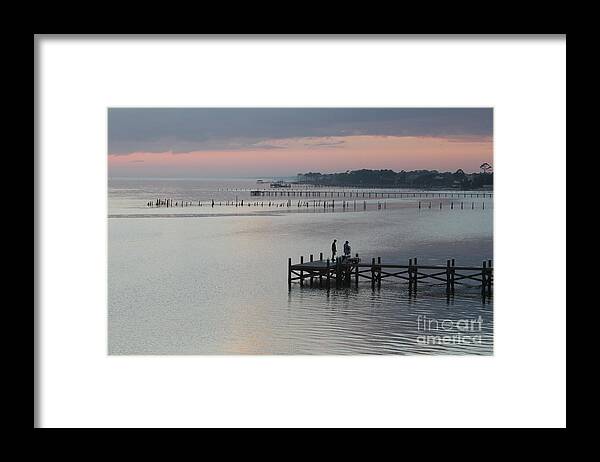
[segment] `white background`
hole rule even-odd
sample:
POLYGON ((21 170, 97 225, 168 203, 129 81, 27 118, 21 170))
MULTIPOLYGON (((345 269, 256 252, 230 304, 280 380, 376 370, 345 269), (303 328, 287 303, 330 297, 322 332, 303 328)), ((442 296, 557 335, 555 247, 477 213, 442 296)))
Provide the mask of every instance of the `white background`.
POLYGON ((565 246, 566 242, 566 40, 562 37, 539 39, 500 39, 396 38, 283 40, 216 39, 212 38, 112 39, 37 37, 39 87, 40 245, 40 408, 38 425, 47 427, 302 426, 476 426, 564 426, 566 422, 565 246), (107 357, 107 267, 106 108, 110 106, 322 106, 420 107, 491 106, 495 108, 494 155, 495 187, 495 357, 285 357, 264 356, 107 357))

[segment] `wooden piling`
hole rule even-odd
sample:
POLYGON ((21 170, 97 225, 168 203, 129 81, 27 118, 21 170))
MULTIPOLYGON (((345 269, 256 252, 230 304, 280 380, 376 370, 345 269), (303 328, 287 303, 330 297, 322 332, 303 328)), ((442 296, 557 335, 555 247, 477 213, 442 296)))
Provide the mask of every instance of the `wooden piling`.
POLYGON ((292 276, 291 263, 291 258, 288 258, 288 288, 291 288, 291 280, 292 276))
POLYGON ((417 288, 418 274, 417 257, 414 258, 413 280, 414 280, 413 284, 415 291, 417 288))
POLYGON ((330 289, 330 261, 331 260, 327 259, 326 270, 326 285, 327 289, 330 289))
POLYGON ((377 260, 378 265, 377 268, 377 285, 380 290, 381 286, 381 257, 378 257, 377 260))
MULTIPOLYGON (((304 277, 303 276, 303 270, 300 270, 300 285, 303 286, 303 281, 304 277)), ((304 262, 303 256, 301 256, 300 259, 300 264, 303 264, 304 262)))
POLYGON ((488 269, 487 288, 487 294, 490 295, 491 295, 492 282, 492 259, 488 260, 488 269))
POLYGON ((446 291, 448 295, 450 293, 451 275, 450 260, 448 258, 446 268, 446 291))
POLYGON ((371 281, 372 289, 376 288, 375 287, 375 259, 373 256, 372 260, 371 269, 371 281))
MULTIPOLYGON (((355 285, 358 286, 359 274, 359 267, 357 262, 355 269, 355 285)), ((359 255, 360 254, 356 253, 356 258, 358 262, 359 255)))
POLYGON ((487 262, 483 260, 481 276, 482 282, 481 288, 482 294, 484 297, 485 295, 485 291, 487 284, 487 279, 486 281, 487 275, 487 262))
MULTIPOLYGON (((310 286, 314 285, 313 284, 313 274, 311 270, 310 275, 311 273, 310 280, 310 286)), ((310 255, 309 259, 312 264, 313 261, 313 254, 310 254, 310 255)))

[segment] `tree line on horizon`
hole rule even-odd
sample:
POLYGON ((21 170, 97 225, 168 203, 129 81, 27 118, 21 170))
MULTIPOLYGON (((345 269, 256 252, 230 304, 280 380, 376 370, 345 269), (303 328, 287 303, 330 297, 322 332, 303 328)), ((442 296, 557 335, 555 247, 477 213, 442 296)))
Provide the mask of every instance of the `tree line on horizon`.
POLYGON ((338 173, 324 174, 318 172, 298 173, 297 180, 301 183, 319 186, 373 187, 399 187, 422 188, 441 188, 474 189, 493 186, 493 173, 485 169, 480 173, 465 173, 461 168, 454 172, 440 172, 436 170, 420 170, 396 172, 390 169, 376 170, 363 169, 338 173))

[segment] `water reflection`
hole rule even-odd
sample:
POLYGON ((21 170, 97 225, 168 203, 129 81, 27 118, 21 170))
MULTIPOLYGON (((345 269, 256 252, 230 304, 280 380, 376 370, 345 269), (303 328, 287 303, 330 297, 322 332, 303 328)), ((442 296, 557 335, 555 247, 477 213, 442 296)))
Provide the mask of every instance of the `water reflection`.
POLYGON ((425 288, 419 293, 398 287, 385 287, 373 290, 369 287, 354 287, 325 289, 298 286, 289 291, 287 308, 289 332, 294 332, 294 337, 300 338, 296 352, 310 354, 465 354, 488 355, 493 353, 493 316, 490 304, 484 302, 480 294, 471 293, 451 296, 436 289, 425 288), (470 343, 465 335, 460 338, 453 338, 465 333, 455 327, 456 323, 477 322, 481 317, 481 327, 476 333, 480 338, 478 343, 470 343), (418 326, 419 317, 432 321, 454 323, 453 328, 426 331, 418 326), (429 337, 429 344, 421 341, 423 336, 429 337))
MULTIPOLYGON (((135 218, 131 217, 109 218, 108 275, 108 337, 110 354, 468 354, 488 355, 493 353, 493 298, 483 299, 477 285, 457 287, 454 296, 446 296, 445 285, 419 284, 416 292, 409 291, 407 284, 383 282, 381 289, 372 290, 370 282, 325 290, 317 284, 287 287, 287 259, 326 252, 333 238, 351 241, 354 250, 368 261, 379 256, 385 262, 406 263, 408 259, 418 255, 420 264, 439 264, 456 257, 457 265, 481 265, 482 259, 492 258, 492 214, 490 210, 419 210, 414 207, 398 206, 379 212, 249 214, 205 217, 181 216, 135 218), (451 323, 481 319, 481 343, 447 343, 443 338, 461 334, 458 329, 434 332, 430 337, 439 337, 440 342, 424 343, 419 341, 425 332, 419 328, 419 319, 451 323)), ((139 209, 140 200, 161 193, 186 197, 192 193, 209 195, 216 183, 160 181, 156 183, 123 180, 114 189, 109 183, 109 212, 119 214, 139 209)))

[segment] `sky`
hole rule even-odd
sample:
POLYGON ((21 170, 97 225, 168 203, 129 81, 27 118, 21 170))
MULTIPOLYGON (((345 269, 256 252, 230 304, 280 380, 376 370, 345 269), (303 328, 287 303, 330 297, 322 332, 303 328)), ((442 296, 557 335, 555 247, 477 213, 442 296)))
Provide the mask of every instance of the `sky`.
POLYGON ((428 170, 476 172, 484 161, 492 164, 493 108, 108 108, 108 168, 110 177, 265 178, 273 176, 292 176, 298 173, 313 172, 329 173, 360 169, 428 170))

